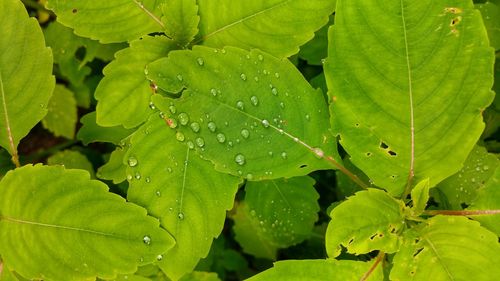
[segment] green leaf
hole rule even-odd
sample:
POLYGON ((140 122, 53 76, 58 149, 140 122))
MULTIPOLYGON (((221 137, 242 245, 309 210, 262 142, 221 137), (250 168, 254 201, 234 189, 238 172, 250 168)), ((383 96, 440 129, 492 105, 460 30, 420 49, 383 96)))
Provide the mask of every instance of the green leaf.
POLYGON ((185 276, 180 279, 180 281, 220 281, 216 273, 210 272, 204 272, 194 271, 185 276))
POLYGON ((116 184, 117 184, 126 180, 126 165, 123 164, 123 160, 127 151, 128 150, 118 147, 111 153, 110 158, 106 164, 102 166, 98 169, 97 175, 100 179, 111 180, 116 184))
POLYGON ((345 247, 348 253, 358 254, 362 254, 370 252, 374 250, 380 250, 386 253, 392 253, 397 251, 401 241, 399 234, 400 230, 404 227, 404 210, 405 206, 403 202, 395 199, 384 191, 371 188, 367 190, 358 192, 354 196, 350 197, 338 206, 334 208, 330 215, 331 219, 326 232, 326 246, 328 255, 333 258, 338 256, 341 252, 341 246, 345 247))
POLYGON ((206 45, 215 47, 234 46, 249 49, 259 49, 279 57, 287 57, 299 52, 299 47, 311 39, 316 31, 328 22, 328 18, 333 12, 335 8, 335 1, 327 0, 314 0, 310 1, 294 0, 257 0, 251 1, 199 0, 200 26, 201 39, 206 45))
POLYGON ((328 60, 325 69, 331 103, 332 125, 343 147, 351 157, 352 162, 370 177, 376 185, 384 188, 394 195, 400 195, 414 172, 415 183, 429 177, 431 187, 458 171, 484 129, 481 113, 492 101, 492 66, 494 59, 493 49, 488 46, 488 39, 480 15, 470 0, 424 1, 391 0, 382 2, 374 0, 352 1, 338 0, 336 10, 335 27, 330 29, 328 60))
POLYGON ((174 242, 171 236, 164 230, 160 228, 158 220, 147 216, 146 210, 131 203, 127 203, 124 199, 107 191, 107 186, 100 182, 91 180, 87 172, 80 170, 66 170, 60 166, 28 165, 9 172, 0 183, 0 251, 6 265, 26 278, 50 280, 88 280, 97 276, 101 278, 113 278, 118 273, 133 273, 138 265, 153 262, 157 255, 163 253, 173 246, 174 242))
POLYGON ((82 141, 86 145, 93 142, 109 142, 115 144, 119 144, 123 139, 127 137, 135 131, 135 129, 126 129, 121 126, 108 127, 104 128, 96 124, 96 112, 92 112, 83 116, 80 121, 83 125, 79 130, 77 134, 77 139, 82 141))
POLYGON ((481 12, 485 26, 487 30, 490 43, 490 45, 497 50, 500 49, 500 8, 499 4, 488 1, 482 4, 476 4, 475 7, 481 12))
POLYGON ((55 87, 53 94, 47 106, 48 112, 42 121, 43 126, 50 131, 56 136, 62 136, 71 140, 74 137, 77 120, 77 110, 76 101, 72 92, 62 85, 58 84, 55 87))
POLYGON ((322 65, 322 61, 327 57, 328 51, 328 30, 331 25, 335 22, 333 21, 334 17, 330 16, 329 22, 315 33, 314 38, 302 46, 298 55, 302 59, 306 60, 308 64, 313 65, 322 65))
POLYGON ((104 68, 103 72, 105 76, 101 81, 98 86, 95 93, 95 97, 98 101, 96 110, 97 114, 97 123, 102 126, 108 127, 113 126, 122 125, 126 128, 131 128, 139 125, 144 122, 151 113, 149 105, 152 92, 150 82, 146 79, 145 72, 146 64, 162 57, 166 56, 169 51, 175 48, 175 43, 167 38, 160 36, 152 37, 148 37, 130 42, 130 47, 120 51, 116 55, 116 59, 104 68))
POLYGON ((87 171, 91 175, 91 179, 95 177, 94 170, 92 165, 85 155, 77 151, 69 150, 63 150, 65 151, 60 151, 55 154, 51 156, 47 159, 47 165, 61 165, 68 169, 81 169, 87 171))
MULTIPOLYGON (((489 179, 486 183, 484 187, 478 191, 478 196, 472 203, 468 210, 500 210, 500 167, 497 167, 493 175, 489 179)), ((472 216, 471 218, 480 222, 482 225, 495 233, 500 237, 500 214, 496 214, 494 215, 490 215, 472 216)))
POLYGON ((176 239, 176 246, 162 256, 162 260, 158 263, 164 272, 172 279, 178 279, 194 269, 199 259, 207 255, 213 238, 218 236, 222 230, 227 210, 232 208, 234 197, 241 180, 235 177, 215 172, 211 163, 202 159, 186 146, 176 141, 174 132, 166 129, 164 121, 155 116, 136 132, 131 139, 131 145, 124 160, 129 166, 127 170, 130 187, 128 193, 128 199, 148 209, 148 213, 160 219, 162 227, 168 230, 176 239))
POLYGON ((500 275, 500 246, 497 236, 483 228, 479 224, 464 217, 457 217, 435 216, 416 228, 405 233, 405 242, 394 258, 393 265, 389 278, 394 281, 403 280, 411 280, 415 281, 424 280, 442 281, 463 280, 487 281, 500 275))
POLYGON ((413 190, 411 192, 411 198, 413 202, 413 205, 411 209, 413 215, 417 216, 421 214, 425 209, 429 200, 429 192, 430 188, 429 183, 429 179, 425 179, 417 184, 413 190))
POLYGON ((235 238, 243 248, 245 252, 260 257, 275 259, 277 248, 285 248, 300 243, 311 235, 314 224, 318 218, 319 206, 317 202, 319 196, 314 187, 315 182, 312 178, 306 176, 294 178, 254 182, 247 182, 245 189, 246 194, 243 203, 239 207, 236 214, 233 218, 235 222, 234 228, 235 238), (253 235, 254 239, 247 239, 253 235), (255 243, 256 239, 260 243, 255 243))
POLYGON ((165 33, 176 42, 178 46, 183 47, 188 45, 198 33, 198 24, 200 20, 198 13, 198 6, 195 0, 171 0, 162 6, 163 15, 162 20, 165 26, 165 33))
MULTIPOLYGON (((327 259, 325 260, 293 260, 281 261, 274 263, 274 267, 247 279, 249 281, 313 281, 336 280, 360 280, 363 275, 369 270, 372 265, 372 262, 367 262, 344 260, 327 259)), ((371 281, 380 280, 380 281, 384 280, 381 266, 378 266, 372 274, 366 280, 371 281)))
POLYGON ((459 210, 463 209, 462 204, 470 204, 477 196, 478 191, 483 187, 485 183, 494 173, 500 162, 496 155, 488 153, 484 147, 478 146, 476 145, 473 149, 464 163, 464 167, 459 172, 443 181, 433 190, 434 194, 434 198, 442 204, 443 208, 459 210))
POLYGON ((47 7, 55 12, 57 16, 57 20, 64 25, 74 29, 76 34, 80 36, 98 40, 103 43, 110 43, 128 41, 135 39, 153 32, 160 32, 165 28, 159 18, 161 14, 160 5, 166 1, 162 0, 119 0, 95 1, 48 0, 47 7))
POLYGON ((50 49, 45 47, 43 36, 39 25, 35 19, 29 19, 24 5, 19 0, 6 0, 0 2, 0 11, 2 11, 0 37, 0 81, 0 146, 4 147, 10 154, 17 158, 17 146, 22 138, 46 115, 47 111, 46 107, 54 87, 54 78, 52 74, 52 57, 50 49))
POLYGON ((175 99, 154 95, 152 99, 156 107, 161 110, 167 124, 172 130, 177 132, 177 138, 189 146, 195 146, 197 152, 214 163, 217 170, 253 180, 271 179, 304 175, 314 170, 331 168, 328 162, 316 156, 330 157, 337 156, 335 141, 329 131, 328 120, 328 111, 322 93, 314 90, 288 60, 280 60, 257 50, 249 52, 231 47, 221 50, 195 46, 192 51, 172 51, 167 58, 158 60, 148 66, 149 78, 167 92, 176 93, 183 91, 180 98, 175 99))

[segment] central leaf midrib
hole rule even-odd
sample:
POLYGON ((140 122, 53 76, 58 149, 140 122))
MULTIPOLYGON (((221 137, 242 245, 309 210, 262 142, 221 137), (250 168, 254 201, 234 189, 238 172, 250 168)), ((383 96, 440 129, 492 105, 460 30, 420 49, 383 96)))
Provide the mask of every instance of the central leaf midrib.
POLYGON ((0 71, 0 91, 2 98, 2 104, 4 113, 4 117, 6 124, 5 129, 11 151, 12 154, 16 154, 16 147, 15 147, 11 129, 10 123, 7 106, 6 98, 3 84, 3 80, 1 72, 1 68, 0 71))

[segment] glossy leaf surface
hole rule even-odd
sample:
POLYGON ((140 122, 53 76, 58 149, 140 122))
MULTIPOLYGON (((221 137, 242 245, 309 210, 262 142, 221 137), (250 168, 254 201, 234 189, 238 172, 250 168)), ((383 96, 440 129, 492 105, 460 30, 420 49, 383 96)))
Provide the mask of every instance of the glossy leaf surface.
POLYGON ((211 163, 200 158, 195 152, 175 139, 175 132, 167 128, 164 121, 156 116, 141 127, 131 138, 131 145, 123 162, 128 165, 127 174, 130 184, 128 199, 146 208, 150 214, 159 218, 161 222, 161 226, 169 231, 174 237, 176 241, 176 246, 163 255, 158 264, 171 279, 178 279, 194 269, 199 259, 207 255, 213 238, 217 237, 222 230, 227 210, 232 207, 236 191, 241 180, 232 176, 215 172, 211 163))
POLYGON ((157 95, 153 96, 153 101, 156 107, 161 110, 166 123, 165 129, 174 131, 179 142, 195 147, 197 152, 214 163, 217 170, 245 177, 250 180, 271 179, 304 175, 314 170, 332 168, 326 160, 317 158, 336 155, 335 141, 329 131, 328 120, 328 111, 322 94, 311 87, 292 64, 286 60, 280 60, 257 50, 249 52, 231 47, 221 50, 204 47, 196 47, 191 51, 172 51, 167 58, 158 60, 148 66, 149 78, 161 88, 170 93, 181 94, 180 98, 168 98, 157 95))
POLYGON ((414 183, 429 177, 431 187, 458 171, 483 130, 481 111, 491 103, 493 96, 491 89, 493 79, 491 66, 494 59, 493 49, 489 47, 487 35, 479 13, 468 0, 433 1, 429 0, 415 2, 395 0, 381 2, 376 0, 346 1, 338 0, 334 28, 330 29, 328 62, 325 69, 331 104, 333 130, 339 135, 341 144, 350 155, 352 161, 372 179, 375 185, 385 188, 393 195, 400 195, 404 190, 411 173, 415 175, 414 183))
POLYGON ((26 278, 31 279, 58 280, 88 280, 98 276, 102 278, 113 278, 118 273, 130 273, 135 271, 138 265, 154 261, 157 255, 163 253, 173 246, 174 240, 166 231, 160 228, 158 220, 147 216, 146 209, 127 202, 122 198, 107 191, 107 186, 100 182, 91 180, 87 172, 80 170, 66 170, 60 166, 29 165, 10 172, 0 181, 0 251, 5 264, 26 278))

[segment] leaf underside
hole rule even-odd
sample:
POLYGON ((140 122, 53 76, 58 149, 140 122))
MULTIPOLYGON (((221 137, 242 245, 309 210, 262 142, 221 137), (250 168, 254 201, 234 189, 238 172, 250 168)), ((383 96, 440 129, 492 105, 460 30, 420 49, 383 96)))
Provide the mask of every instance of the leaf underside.
POLYGON ((473 9, 472 1, 466 0, 433 1, 429 0, 415 2, 403 0, 380 1, 372 0, 346 1, 338 0, 334 27, 330 29, 329 56, 325 71, 328 85, 334 131, 339 135, 341 144, 350 155, 352 162, 362 169, 377 185, 387 189, 392 195, 401 195, 413 168, 416 182, 429 178, 431 187, 459 170, 462 164, 483 130, 481 112, 492 100, 492 65, 494 58, 479 12, 473 9))
POLYGON ((174 96, 181 92, 180 98, 165 97, 158 95, 153 96, 154 105, 162 111, 159 115, 165 118, 165 129, 175 131, 177 139, 189 146, 194 147, 199 154, 215 163, 217 170, 245 177, 250 180, 259 180, 304 175, 314 170, 332 168, 325 160, 317 158, 317 154, 336 156, 335 141, 329 131, 327 108, 322 94, 311 87, 292 64, 286 60, 280 60, 257 50, 249 52, 231 47, 221 50, 204 47, 194 47, 192 51, 172 51, 168 57, 156 61, 148 66, 148 77, 161 88, 174 96))
POLYGON ((88 172, 80 170, 66 170, 61 166, 44 166, 40 165, 24 166, 8 173, 0 183, 0 251, 5 264, 26 278, 50 280, 88 280, 97 276, 101 278, 113 278, 118 273, 133 273, 141 265, 154 261, 157 255, 163 253, 173 246, 174 242, 171 236, 164 230, 160 228, 158 220, 147 216, 146 210, 125 200, 117 195, 108 192, 108 187, 99 181, 90 180, 88 172))
POLYGON ((168 230, 176 240, 176 246, 162 256, 162 260, 158 264, 170 278, 176 279, 193 270, 200 258, 205 257, 208 253, 213 239, 221 233, 227 210, 232 208, 234 197, 241 180, 232 176, 215 172, 211 163, 200 158, 195 152, 175 139, 175 132, 165 127, 164 121, 154 115, 151 120, 144 124, 131 138, 131 145, 124 160, 129 166, 127 170, 127 177, 130 183, 128 194, 128 199, 146 208, 149 214, 156 216, 160 219, 162 227, 168 230))

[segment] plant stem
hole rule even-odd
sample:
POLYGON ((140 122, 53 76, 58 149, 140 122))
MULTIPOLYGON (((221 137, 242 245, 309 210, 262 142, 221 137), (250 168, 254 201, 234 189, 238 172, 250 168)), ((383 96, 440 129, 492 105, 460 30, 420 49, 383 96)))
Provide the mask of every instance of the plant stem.
POLYGON ((67 148, 79 142, 75 140, 69 140, 69 141, 53 146, 45 150, 43 150, 39 152, 31 154, 25 157, 23 157, 23 163, 30 163, 34 162, 34 161, 48 156, 53 154, 58 151, 67 148))
POLYGON ((458 216, 472 216, 487 215, 491 215, 500 214, 500 210, 428 210, 423 212, 426 215, 439 215, 458 216))
POLYGON ((374 271, 378 265, 383 259, 385 257, 385 253, 381 251, 380 251, 376 258, 375 262, 374 263, 366 273, 361 277, 360 281, 364 281, 367 280, 374 271))
POLYGON ((328 156, 323 159, 325 159, 340 171, 350 178, 350 179, 364 189, 366 189, 370 187, 362 181, 358 176, 354 174, 339 163, 331 156, 328 156))

